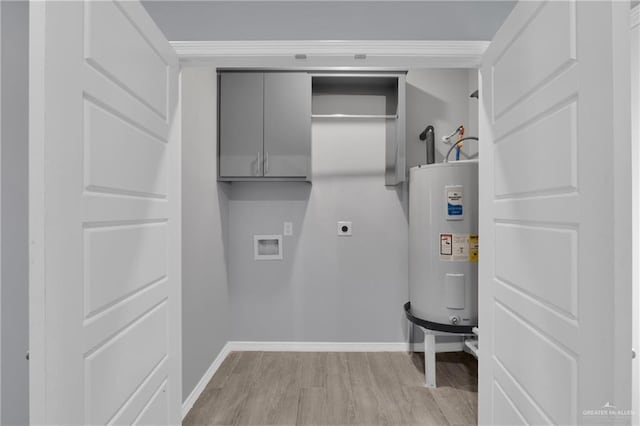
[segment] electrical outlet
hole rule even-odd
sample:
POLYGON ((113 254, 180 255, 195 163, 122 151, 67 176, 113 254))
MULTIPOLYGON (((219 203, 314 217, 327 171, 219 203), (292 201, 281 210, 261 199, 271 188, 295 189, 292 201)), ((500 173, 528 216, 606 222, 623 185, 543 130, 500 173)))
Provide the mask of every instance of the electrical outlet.
POLYGON ((352 222, 350 221, 340 221, 338 222, 337 223, 337 235, 340 236, 352 236, 352 222))
POLYGON ((292 236, 293 234, 293 223, 291 222, 284 222, 284 227, 283 232, 284 236, 292 236))

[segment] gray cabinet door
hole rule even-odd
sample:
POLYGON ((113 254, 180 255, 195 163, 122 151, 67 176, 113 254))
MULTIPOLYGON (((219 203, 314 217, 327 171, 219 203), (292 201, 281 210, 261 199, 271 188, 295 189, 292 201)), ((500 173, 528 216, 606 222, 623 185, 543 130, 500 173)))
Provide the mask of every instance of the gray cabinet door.
POLYGON ((264 175, 268 177, 305 177, 310 175, 311 141, 311 76, 306 73, 264 73, 264 80, 264 175))
POLYGON ((225 72, 220 75, 219 152, 219 177, 254 177, 263 175, 263 161, 264 157, 263 146, 263 97, 264 73, 237 73, 225 72))

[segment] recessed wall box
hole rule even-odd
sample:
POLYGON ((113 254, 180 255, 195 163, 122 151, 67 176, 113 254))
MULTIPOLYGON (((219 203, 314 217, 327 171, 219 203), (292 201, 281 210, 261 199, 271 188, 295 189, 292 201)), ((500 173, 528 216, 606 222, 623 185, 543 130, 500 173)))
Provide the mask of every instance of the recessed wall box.
POLYGON ((254 235, 254 260, 283 260, 282 241, 282 235, 254 235))

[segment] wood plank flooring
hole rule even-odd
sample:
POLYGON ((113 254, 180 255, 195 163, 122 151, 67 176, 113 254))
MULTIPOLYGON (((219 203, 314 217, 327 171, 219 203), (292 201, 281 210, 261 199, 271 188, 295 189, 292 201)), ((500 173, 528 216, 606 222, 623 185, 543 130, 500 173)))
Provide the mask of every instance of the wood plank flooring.
POLYGON ((375 352, 369 353, 242 352, 236 352, 227 357, 185 419, 184 425, 382 425, 477 425, 477 360, 465 353, 437 353, 436 373, 438 389, 424 389, 424 359, 422 353, 375 352))

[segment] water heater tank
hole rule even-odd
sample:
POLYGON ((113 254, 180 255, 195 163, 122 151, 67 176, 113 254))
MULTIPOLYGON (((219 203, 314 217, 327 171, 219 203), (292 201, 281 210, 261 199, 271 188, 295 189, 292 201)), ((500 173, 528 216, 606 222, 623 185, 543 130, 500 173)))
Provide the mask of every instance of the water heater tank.
POLYGON ((411 168, 410 173, 409 273, 411 309, 413 316, 429 322, 451 326, 476 326, 478 314, 478 160, 431 164, 411 168))

